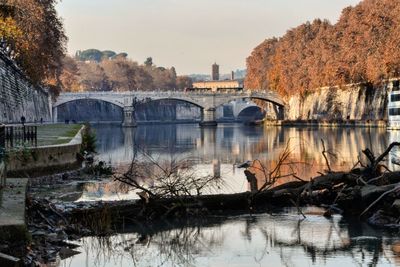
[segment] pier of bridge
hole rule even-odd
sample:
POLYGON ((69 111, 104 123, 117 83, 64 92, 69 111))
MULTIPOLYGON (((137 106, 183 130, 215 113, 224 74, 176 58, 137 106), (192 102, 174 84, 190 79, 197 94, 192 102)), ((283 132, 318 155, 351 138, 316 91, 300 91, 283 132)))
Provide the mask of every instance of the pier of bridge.
POLYGON ((88 100, 98 100, 107 102, 120 107, 123 111, 123 127, 136 127, 137 123, 135 119, 135 106, 139 103, 143 103, 160 100, 173 100, 182 101, 193 104, 201 109, 201 120, 200 125, 206 127, 217 126, 216 115, 216 111, 218 107, 233 101, 245 99, 254 100, 260 100, 274 104, 279 108, 279 112, 283 117, 284 111, 284 103, 280 96, 271 91, 259 90, 246 90, 240 91, 234 90, 216 91, 215 92, 207 91, 192 91, 188 92, 182 91, 147 91, 117 92, 93 92, 71 93, 62 93, 53 105, 53 118, 56 123, 58 116, 58 107, 71 102, 87 99, 88 100))

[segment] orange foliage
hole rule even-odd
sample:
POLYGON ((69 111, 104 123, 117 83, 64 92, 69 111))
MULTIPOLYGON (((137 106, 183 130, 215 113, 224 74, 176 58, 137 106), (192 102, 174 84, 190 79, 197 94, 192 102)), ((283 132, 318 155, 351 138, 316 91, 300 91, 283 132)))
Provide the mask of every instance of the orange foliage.
POLYGON ((386 79, 400 76, 400 44, 398 40, 400 36, 400 0, 365 0, 356 6, 345 8, 338 22, 333 25, 327 21, 317 20, 303 24, 296 28, 290 30, 281 38, 267 39, 255 49, 247 60, 248 73, 245 82, 246 87, 252 89, 272 89, 284 95, 290 95, 298 92, 303 93, 314 90, 319 87, 341 85, 351 83, 366 83, 377 84, 386 79))

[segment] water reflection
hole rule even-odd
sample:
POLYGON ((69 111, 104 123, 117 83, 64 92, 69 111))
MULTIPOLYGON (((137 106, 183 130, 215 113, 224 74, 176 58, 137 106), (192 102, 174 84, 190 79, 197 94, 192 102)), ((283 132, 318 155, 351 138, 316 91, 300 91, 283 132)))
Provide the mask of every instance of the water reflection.
POLYGON ((380 266, 394 266, 400 262, 396 252, 399 242, 399 238, 393 238, 391 234, 374 230, 365 225, 357 224, 357 227, 352 227, 340 217, 336 216, 329 220, 315 215, 310 215, 304 220, 290 212, 284 215, 267 215, 236 217, 225 219, 219 218, 181 223, 165 221, 157 225, 138 225, 124 233, 105 238, 85 238, 82 242, 82 254, 76 256, 63 262, 62 266, 246 266, 380 266))
MULTIPOLYGON (((399 140, 398 132, 388 132, 384 129, 350 128, 341 128, 337 129, 327 128, 308 128, 250 127, 239 124, 221 124, 216 128, 201 128, 193 124, 185 125, 143 125, 134 129, 108 125, 95 126, 97 134, 99 158, 122 169, 131 161, 135 152, 134 147, 138 146, 145 149, 148 154, 154 158, 165 159, 172 156, 182 158, 189 157, 198 159, 195 169, 201 175, 211 175, 224 179, 226 186, 216 193, 230 193, 241 192, 249 189, 243 170, 237 170, 235 164, 258 159, 267 169, 273 169, 276 165, 279 157, 289 142, 291 154, 289 160, 293 164, 282 168, 283 173, 294 173, 305 180, 310 178, 326 168, 325 162, 321 152, 323 148, 320 139, 324 140, 327 150, 331 151, 334 156, 330 156, 330 162, 333 170, 348 170, 357 162, 359 157, 363 157, 361 151, 366 148, 371 148, 377 154, 383 151, 391 140, 399 140)), ((259 187, 265 183, 265 176, 256 170, 259 187)), ((398 152, 393 152, 389 161, 391 167, 396 167, 393 160, 398 152)), ((279 180, 280 183, 288 181, 290 178, 279 180)))
MULTIPOLYGON (((102 160, 110 161, 115 164, 123 164, 129 162, 132 158, 134 145, 139 145, 146 148, 151 154, 168 154, 172 152, 177 153, 194 155, 206 162, 217 159, 223 163, 232 164, 254 159, 273 160, 282 150, 288 141, 290 141, 294 156, 298 158, 319 163, 323 161, 321 154, 322 148, 320 140, 323 139, 328 149, 338 152, 338 158, 332 163, 337 166, 344 165, 356 162, 361 149, 372 148, 376 151, 382 151, 389 141, 389 135, 385 129, 347 128, 334 129, 328 128, 313 129, 307 128, 282 128, 274 127, 268 128, 243 126, 239 124, 223 124, 216 128, 200 128, 196 125, 190 124, 186 125, 146 125, 133 129, 109 125, 95 126, 98 142, 98 148, 102 160)), ((390 132, 390 134, 396 135, 396 132, 390 132)))

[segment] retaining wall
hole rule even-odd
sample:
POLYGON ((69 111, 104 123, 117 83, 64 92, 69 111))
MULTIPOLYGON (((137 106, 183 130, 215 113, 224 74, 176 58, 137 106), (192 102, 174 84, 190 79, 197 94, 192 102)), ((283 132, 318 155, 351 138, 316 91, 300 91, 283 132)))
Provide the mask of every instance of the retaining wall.
POLYGON ((22 116, 26 117, 26 122, 39 122, 41 118, 45 121, 51 121, 50 100, 49 95, 45 90, 38 86, 33 86, 15 63, 0 51, 0 123, 14 123, 19 122, 22 116))
POLYGON ((51 173, 61 169, 68 169, 79 166, 80 162, 77 157, 80 152, 82 143, 82 135, 83 127, 74 138, 67 144, 47 146, 27 148, 22 150, 11 151, 7 152, 7 177, 14 177, 39 176, 47 173, 51 173))
POLYGON ((288 105, 285 111, 285 119, 294 121, 299 120, 354 120, 358 121, 377 120, 387 120, 388 90, 387 85, 375 88, 362 85, 355 85, 342 88, 322 88, 316 92, 310 93, 305 96, 295 95, 288 100, 288 105))
POLYGON ((6 173, 5 164, 3 160, 1 158, 0 160, 0 188, 5 186, 6 180, 6 173))

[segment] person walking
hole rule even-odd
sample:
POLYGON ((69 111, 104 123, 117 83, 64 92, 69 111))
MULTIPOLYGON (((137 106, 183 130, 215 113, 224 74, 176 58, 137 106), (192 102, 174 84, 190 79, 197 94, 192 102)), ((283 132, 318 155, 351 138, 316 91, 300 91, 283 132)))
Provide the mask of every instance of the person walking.
POLYGON ((21 120, 22 125, 24 126, 24 125, 26 121, 26 120, 25 116, 21 116, 20 120, 21 120))

